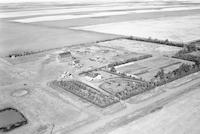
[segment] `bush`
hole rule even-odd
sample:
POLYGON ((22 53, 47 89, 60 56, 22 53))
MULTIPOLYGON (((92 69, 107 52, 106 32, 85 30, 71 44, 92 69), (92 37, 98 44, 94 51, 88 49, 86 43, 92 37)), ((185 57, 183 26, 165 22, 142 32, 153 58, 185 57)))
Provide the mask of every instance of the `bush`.
POLYGON ((151 37, 147 38, 135 37, 132 36, 127 38, 128 39, 139 41, 143 41, 147 42, 156 43, 163 44, 171 46, 184 47, 185 44, 186 46, 186 44, 179 42, 169 41, 168 39, 164 40, 156 39, 152 39, 151 37))

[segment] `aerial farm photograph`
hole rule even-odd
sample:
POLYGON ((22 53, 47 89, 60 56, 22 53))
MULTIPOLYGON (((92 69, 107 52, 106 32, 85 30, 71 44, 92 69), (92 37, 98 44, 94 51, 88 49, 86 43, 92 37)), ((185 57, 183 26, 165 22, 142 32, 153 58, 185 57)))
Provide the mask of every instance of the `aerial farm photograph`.
POLYGON ((0 134, 200 134, 200 0, 0 0, 0 134))

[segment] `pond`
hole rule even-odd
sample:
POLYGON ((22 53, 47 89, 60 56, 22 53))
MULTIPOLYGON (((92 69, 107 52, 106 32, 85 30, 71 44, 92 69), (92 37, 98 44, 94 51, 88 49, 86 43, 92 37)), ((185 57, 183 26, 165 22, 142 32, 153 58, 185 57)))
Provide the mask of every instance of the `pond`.
POLYGON ((28 122, 24 115, 17 110, 13 108, 6 108, 1 110, 0 111, 0 132, 7 132, 19 127, 24 125, 28 123, 28 122))

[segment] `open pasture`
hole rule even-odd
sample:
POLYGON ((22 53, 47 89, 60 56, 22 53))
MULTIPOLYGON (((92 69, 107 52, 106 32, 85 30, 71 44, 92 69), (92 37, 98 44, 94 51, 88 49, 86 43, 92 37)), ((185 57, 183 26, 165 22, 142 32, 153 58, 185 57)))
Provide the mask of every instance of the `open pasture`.
MULTIPOLYGON (((199 118, 200 110, 199 106, 200 101, 199 100, 200 96, 200 92, 199 87, 195 87, 194 90, 177 98, 166 105, 161 109, 144 117, 134 121, 127 125, 117 129, 110 133, 108 134, 150 134, 148 133, 155 134, 162 134, 160 133, 171 134, 175 133, 178 134, 199 134, 200 130, 199 126, 200 116, 199 118)), ((157 105, 159 104, 154 104, 157 105)))
POLYGON ((0 92, 1 92, 0 102, 1 106, 8 106, 13 107, 17 109, 27 118, 28 122, 28 124, 19 129, 13 130, 13 133, 27 134, 28 133, 41 133, 39 128, 44 127, 42 126, 47 125, 47 129, 51 129, 52 125, 55 125, 54 130, 55 131, 57 131, 65 127, 67 127, 65 128, 71 127, 81 121, 86 121, 90 115, 73 106, 74 105, 70 103, 66 100, 63 100, 63 99, 42 89, 40 89, 36 87, 27 87, 30 89, 27 89, 27 94, 22 96, 13 96, 13 92, 20 91, 22 87, 20 86, 22 85, 13 85, 12 87, 6 88, 1 88, 0 92))

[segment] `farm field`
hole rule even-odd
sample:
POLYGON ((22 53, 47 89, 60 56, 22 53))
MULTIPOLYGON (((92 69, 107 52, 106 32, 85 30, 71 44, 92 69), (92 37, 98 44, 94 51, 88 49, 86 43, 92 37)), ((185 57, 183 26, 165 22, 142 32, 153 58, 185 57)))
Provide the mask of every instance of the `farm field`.
POLYGON ((125 49, 133 52, 149 54, 156 55, 172 55, 174 54, 180 50, 182 49, 180 47, 170 46, 160 44, 152 43, 142 42, 133 40, 125 39, 118 39, 120 40, 115 40, 104 42, 99 43, 99 45, 104 46, 114 47, 120 49, 125 49))
POLYGON ((131 21, 112 23, 89 26, 79 27, 75 29, 78 29, 103 33, 115 34, 118 35, 133 36, 149 38, 149 37, 163 40, 167 39, 171 41, 182 42, 188 42, 199 39, 200 33, 199 23, 200 17, 199 15, 196 15, 192 16, 180 17, 178 18, 174 17, 169 17, 154 19, 150 19, 143 21, 131 21), (184 26, 187 25, 187 27, 184 26))
MULTIPOLYGON (((38 22, 53 21, 65 20, 76 19, 83 18, 102 17, 106 17, 120 15, 125 15, 133 13, 138 13, 155 12, 173 11, 175 10, 177 11, 182 10, 180 11, 185 10, 200 9, 200 7, 177 7, 167 8, 159 9, 163 7, 158 6, 160 7, 156 9, 156 8, 140 10, 126 11, 120 11, 120 9, 120 8, 116 9, 117 8, 111 9, 113 8, 109 9, 106 13, 106 11, 98 13, 89 13, 83 14, 67 15, 56 15, 36 17, 21 19, 12 20, 15 22, 26 23, 34 23, 38 22), (112 11, 113 10, 119 10, 119 11, 112 11), (111 11, 109 11, 110 9, 111 11)), ((69 10, 67 11, 66 12, 64 8, 63 10, 60 10, 52 12, 52 10, 48 13, 49 12, 45 13, 48 15, 49 14, 68 13, 71 13, 75 12, 72 10, 71 12, 69 10)), ((30 15, 38 15, 42 14, 43 16, 43 13, 39 13, 35 12, 37 13, 30 13, 30 15)), ((132 9, 132 7, 121 7, 121 10, 122 9, 126 8, 127 9, 132 9)), ((88 10, 86 9, 85 11, 91 11, 95 10, 90 8, 88 10)), ((11 13, 10 17, 15 16, 14 14, 12 15, 11 13)), ((99 12, 98 8, 95 7, 97 12, 98 10, 99 12)), ((18 12, 16 16, 19 16, 20 12, 19 14, 18 12)), ((103 10, 107 10, 105 9, 100 9, 100 11, 103 10)), ((81 10, 77 10, 79 11, 77 12, 81 12, 81 10)), ((9 14, 8 14, 4 16, 9 16, 9 14)), ((28 16, 28 14, 24 15, 27 16, 28 16)), ((25 13, 27 13, 26 11, 25 13)), ((0 17, 1 19, 1 15, 0 17)))
POLYGON ((1 27, 0 31, 1 35, 0 44, 0 56, 1 56, 5 55, 14 51, 22 50, 35 51, 42 50, 46 50, 54 48, 58 48, 71 45, 84 43, 87 42, 92 42, 92 41, 108 39, 116 37, 117 36, 100 34, 96 33, 96 34, 88 32, 83 32, 66 29, 60 30, 62 29, 59 29, 44 27, 27 26, 23 26, 19 23, 5 22, 1 22, 1 27))
MULTIPOLYGON (((2 4, 1 9, 5 8, 3 9, 11 11, 9 12, 6 13, 4 12, 0 14, 0 18, 17 17, 29 16, 42 15, 49 15, 63 13, 73 13, 82 12, 82 13, 94 11, 96 12, 99 11, 113 11, 127 9, 135 9, 135 10, 139 9, 160 8, 179 7, 178 5, 174 4, 165 4, 161 3, 157 4, 152 4, 148 3, 144 4, 143 2, 139 3, 131 3, 130 1, 128 6, 126 3, 106 3, 94 4, 96 3, 90 4, 74 5, 70 5, 66 6, 60 3, 61 4, 57 3, 55 4, 49 3, 48 4, 44 3, 40 5, 40 9, 37 5, 29 5, 29 7, 27 6, 23 6, 23 8, 27 10, 23 11, 20 11, 18 8, 16 12, 10 12, 13 11, 11 7, 10 9, 6 9, 6 4, 4 7, 2 4), (43 13, 39 11, 45 10, 45 12, 43 13), (59 7, 56 7, 56 4, 59 5, 59 7), (37 7, 37 10, 35 10, 36 8, 37 7), (45 8, 43 7, 44 5, 45 7, 45 8), (53 7, 54 5, 55 7, 53 7), (74 8, 75 7, 77 8, 74 8), (26 9, 27 8, 29 9, 26 9)), ((16 3, 15 7, 23 5, 23 3, 20 4, 22 5, 16 3)), ((182 7, 186 7, 188 6, 179 6, 182 7)), ((188 7, 191 8, 189 5, 188 7)))
POLYGON ((2 10, 0 11, 1 21, 1 27, 0 31, 1 35, 0 44, 0 56, 7 54, 12 51, 21 49, 28 50, 49 49, 73 45, 77 44, 109 39, 111 38, 120 37, 117 35, 109 34, 78 30, 74 30, 70 29, 71 27, 84 26, 117 22, 136 20, 156 19, 164 17, 176 17, 187 16, 191 14, 195 15, 199 13, 199 4, 194 3, 170 2, 171 3, 165 2, 144 2, 132 3, 134 2, 125 3, 111 3, 97 4, 69 5, 69 7, 64 4, 53 5, 52 3, 42 4, 33 4, 29 5, 25 4, 6 5, 2 5, 2 10), (31 25, 23 25, 23 23, 19 23, 13 22, 14 20, 29 19, 44 17, 39 21, 41 22, 27 23, 31 25), (53 18, 52 15, 63 20, 53 20, 45 21, 44 18, 53 18), (98 14, 97 18, 93 15, 93 16, 87 14, 98 14), (62 17, 64 16, 69 16, 66 18, 62 17), (162 14, 158 13, 162 11, 162 14), (85 17, 81 17, 82 14, 85 17))

